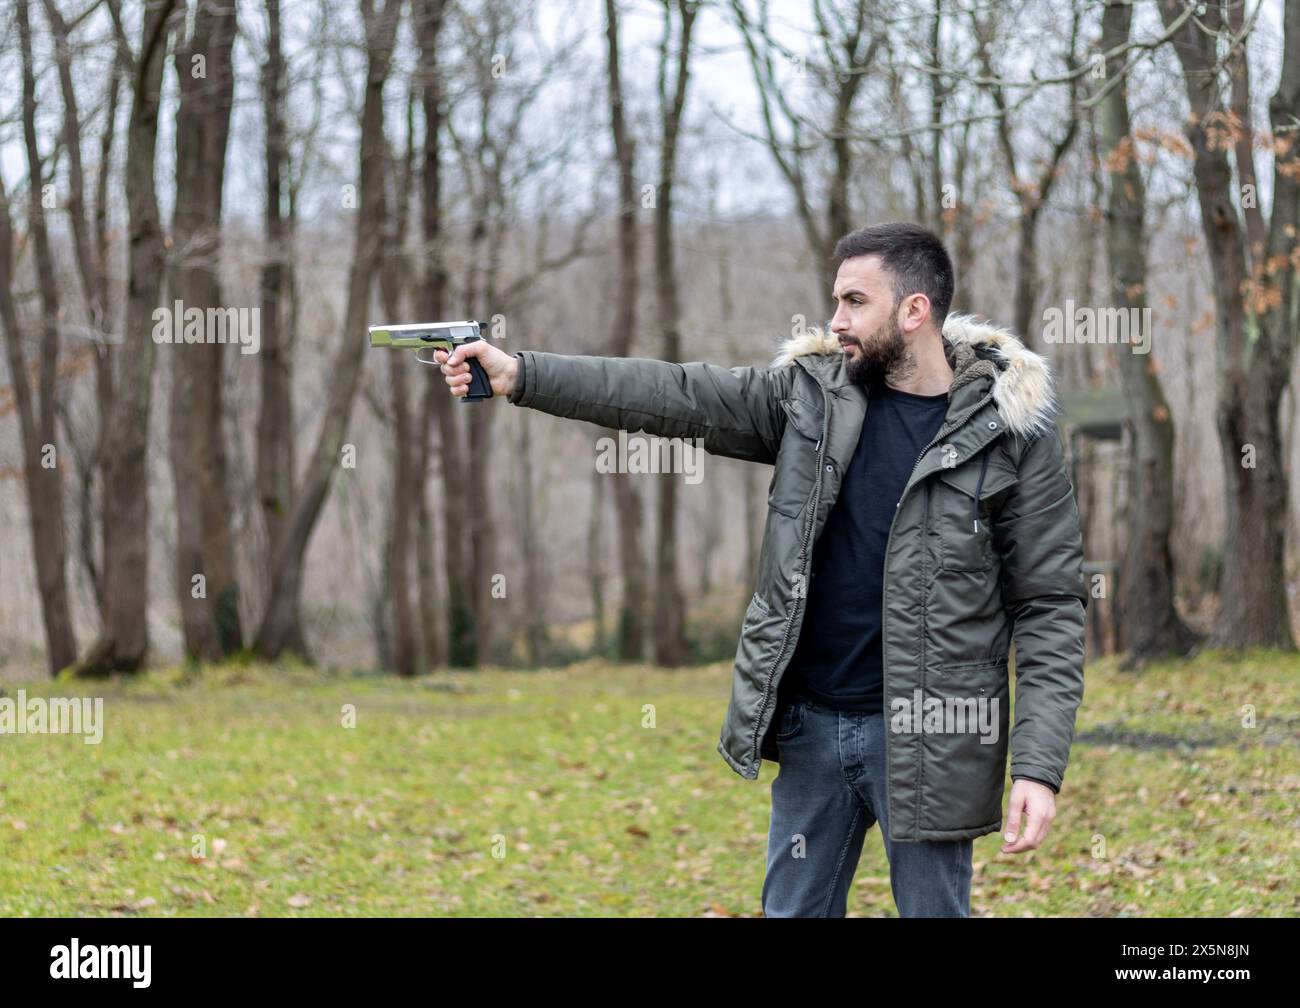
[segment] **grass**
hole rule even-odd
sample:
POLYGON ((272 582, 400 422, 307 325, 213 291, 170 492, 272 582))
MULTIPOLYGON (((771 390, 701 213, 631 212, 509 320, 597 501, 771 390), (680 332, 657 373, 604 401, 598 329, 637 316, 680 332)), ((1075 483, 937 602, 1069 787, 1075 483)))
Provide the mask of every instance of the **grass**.
MULTIPOLYGON (((411 680, 242 664, 204 668, 197 677, 172 668, 102 685, 24 681, 27 695, 102 695, 105 733, 97 746, 75 735, 0 735, 0 916, 152 916, 757 915, 774 764, 765 763, 758 782, 744 781, 714 751, 729 691, 729 662, 680 670, 586 662, 560 670, 443 672, 411 680), (355 708, 355 726, 345 727, 345 704, 355 708)), ((1124 674, 1109 661, 1090 666, 1073 754, 1049 837, 1039 851, 1003 856, 997 834, 976 840, 972 910, 976 916, 1292 916, 1300 910, 1300 656, 1204 654, 1194 660, 1124 674)), ((851 890, 850 916, 896 916, 878 827, 872 828, 851 890)))

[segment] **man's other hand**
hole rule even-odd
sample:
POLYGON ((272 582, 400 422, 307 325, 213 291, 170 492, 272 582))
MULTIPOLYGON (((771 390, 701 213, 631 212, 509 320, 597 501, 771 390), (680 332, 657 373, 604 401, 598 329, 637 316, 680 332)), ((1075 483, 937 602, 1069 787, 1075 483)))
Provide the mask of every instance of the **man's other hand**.
POLYGON ((1022 778, 1013 781, 1010 797, 1002 853, 1016 853, 1037 848, 1045 838, 1056 812, 1054 791, 1044 784, 1022 778), (1023 820, 1024 834, 1018 838, 1023 820))

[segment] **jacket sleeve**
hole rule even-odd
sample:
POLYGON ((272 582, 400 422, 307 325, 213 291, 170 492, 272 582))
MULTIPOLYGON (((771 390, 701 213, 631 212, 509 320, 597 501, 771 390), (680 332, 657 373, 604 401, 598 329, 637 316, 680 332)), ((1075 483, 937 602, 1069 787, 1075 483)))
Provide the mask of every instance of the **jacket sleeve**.
POLYGON ((558 416, 583 420, 605 427, 666 437, 701 438, 705 450, 716 455, 772 464, 779 448, 786 415, 780 401, 788 395, 789 369, 742 367, 728 368, 703 362, 670 363, 652 359, 554 354, 536 351, 519 351, 519 373, 508 401, 558 416))
POLYGON ((1076 500, 1065 466, 1059 434, 1054 426, 1027 444, 1021 456, 1018 481, 1005 499, 994 527, 995 546, 1001 556, 1003 602, 1013 622, 1016 678, 1014 716, 1010 739, 1012 777, 1036 779, 1060 791, 1074 735, 1077 710, 1083 698, 1084 618, 1087 596, 1082 571, 1082 543, 1076 500))

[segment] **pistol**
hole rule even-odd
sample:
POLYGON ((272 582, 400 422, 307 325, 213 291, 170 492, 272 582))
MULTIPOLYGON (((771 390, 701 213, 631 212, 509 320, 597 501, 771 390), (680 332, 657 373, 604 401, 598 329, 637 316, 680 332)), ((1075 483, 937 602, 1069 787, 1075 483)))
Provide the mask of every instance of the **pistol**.
MULTIPOLYGON (((414 349, 418 360, 422 363, 436 365, 435 351, 441 349, 449 355, 460 345, 482 339, 481 333, 484 323, 473 320, 388 325, 372 325, 368 327, 370 348, 383 347, 401 349, 414 349)), ((493 392, 487 375, 477 357, 468 357, 467 361, 471 370, 471 379, 467 395, 460 397, 463 402, 478 401, 493 397, 493 392)))

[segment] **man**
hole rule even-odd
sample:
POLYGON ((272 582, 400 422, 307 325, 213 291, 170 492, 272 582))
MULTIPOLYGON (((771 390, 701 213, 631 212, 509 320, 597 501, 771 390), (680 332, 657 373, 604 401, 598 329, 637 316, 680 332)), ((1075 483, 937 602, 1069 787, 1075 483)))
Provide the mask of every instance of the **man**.
POLYGON ((836 244, 835 312, 827 334, 812 328, 787 340, 769 369, 523 352, 510 356, 483 341, 458 348, 442 369, 454 396, 466 393, 469 355, 478 356, 494 387, 513 403, 610 427, 669 437, 700 438, 711 453, 775 465, 755 591, 744 619, 718 752, 741 777, 756 779, 762 758, 777 762, 762 907, 765 916, 842 916, 867 829, 879 820, 900 916, 969 916, 972 839, 999 830, 1008 748, 1013 778, 1003 853, 1038 848, 1054 816, 1082 696, 1084 588, 1078 514, 1055 423, 1056 406, 1048 364, 1007 331, 949 312, 954 286, 951 262, 939 238, 915 224, 885 224, 850 233, 836 244), (1008 651, 1015 640, 1016 722, 1008 740, 1008 651))

